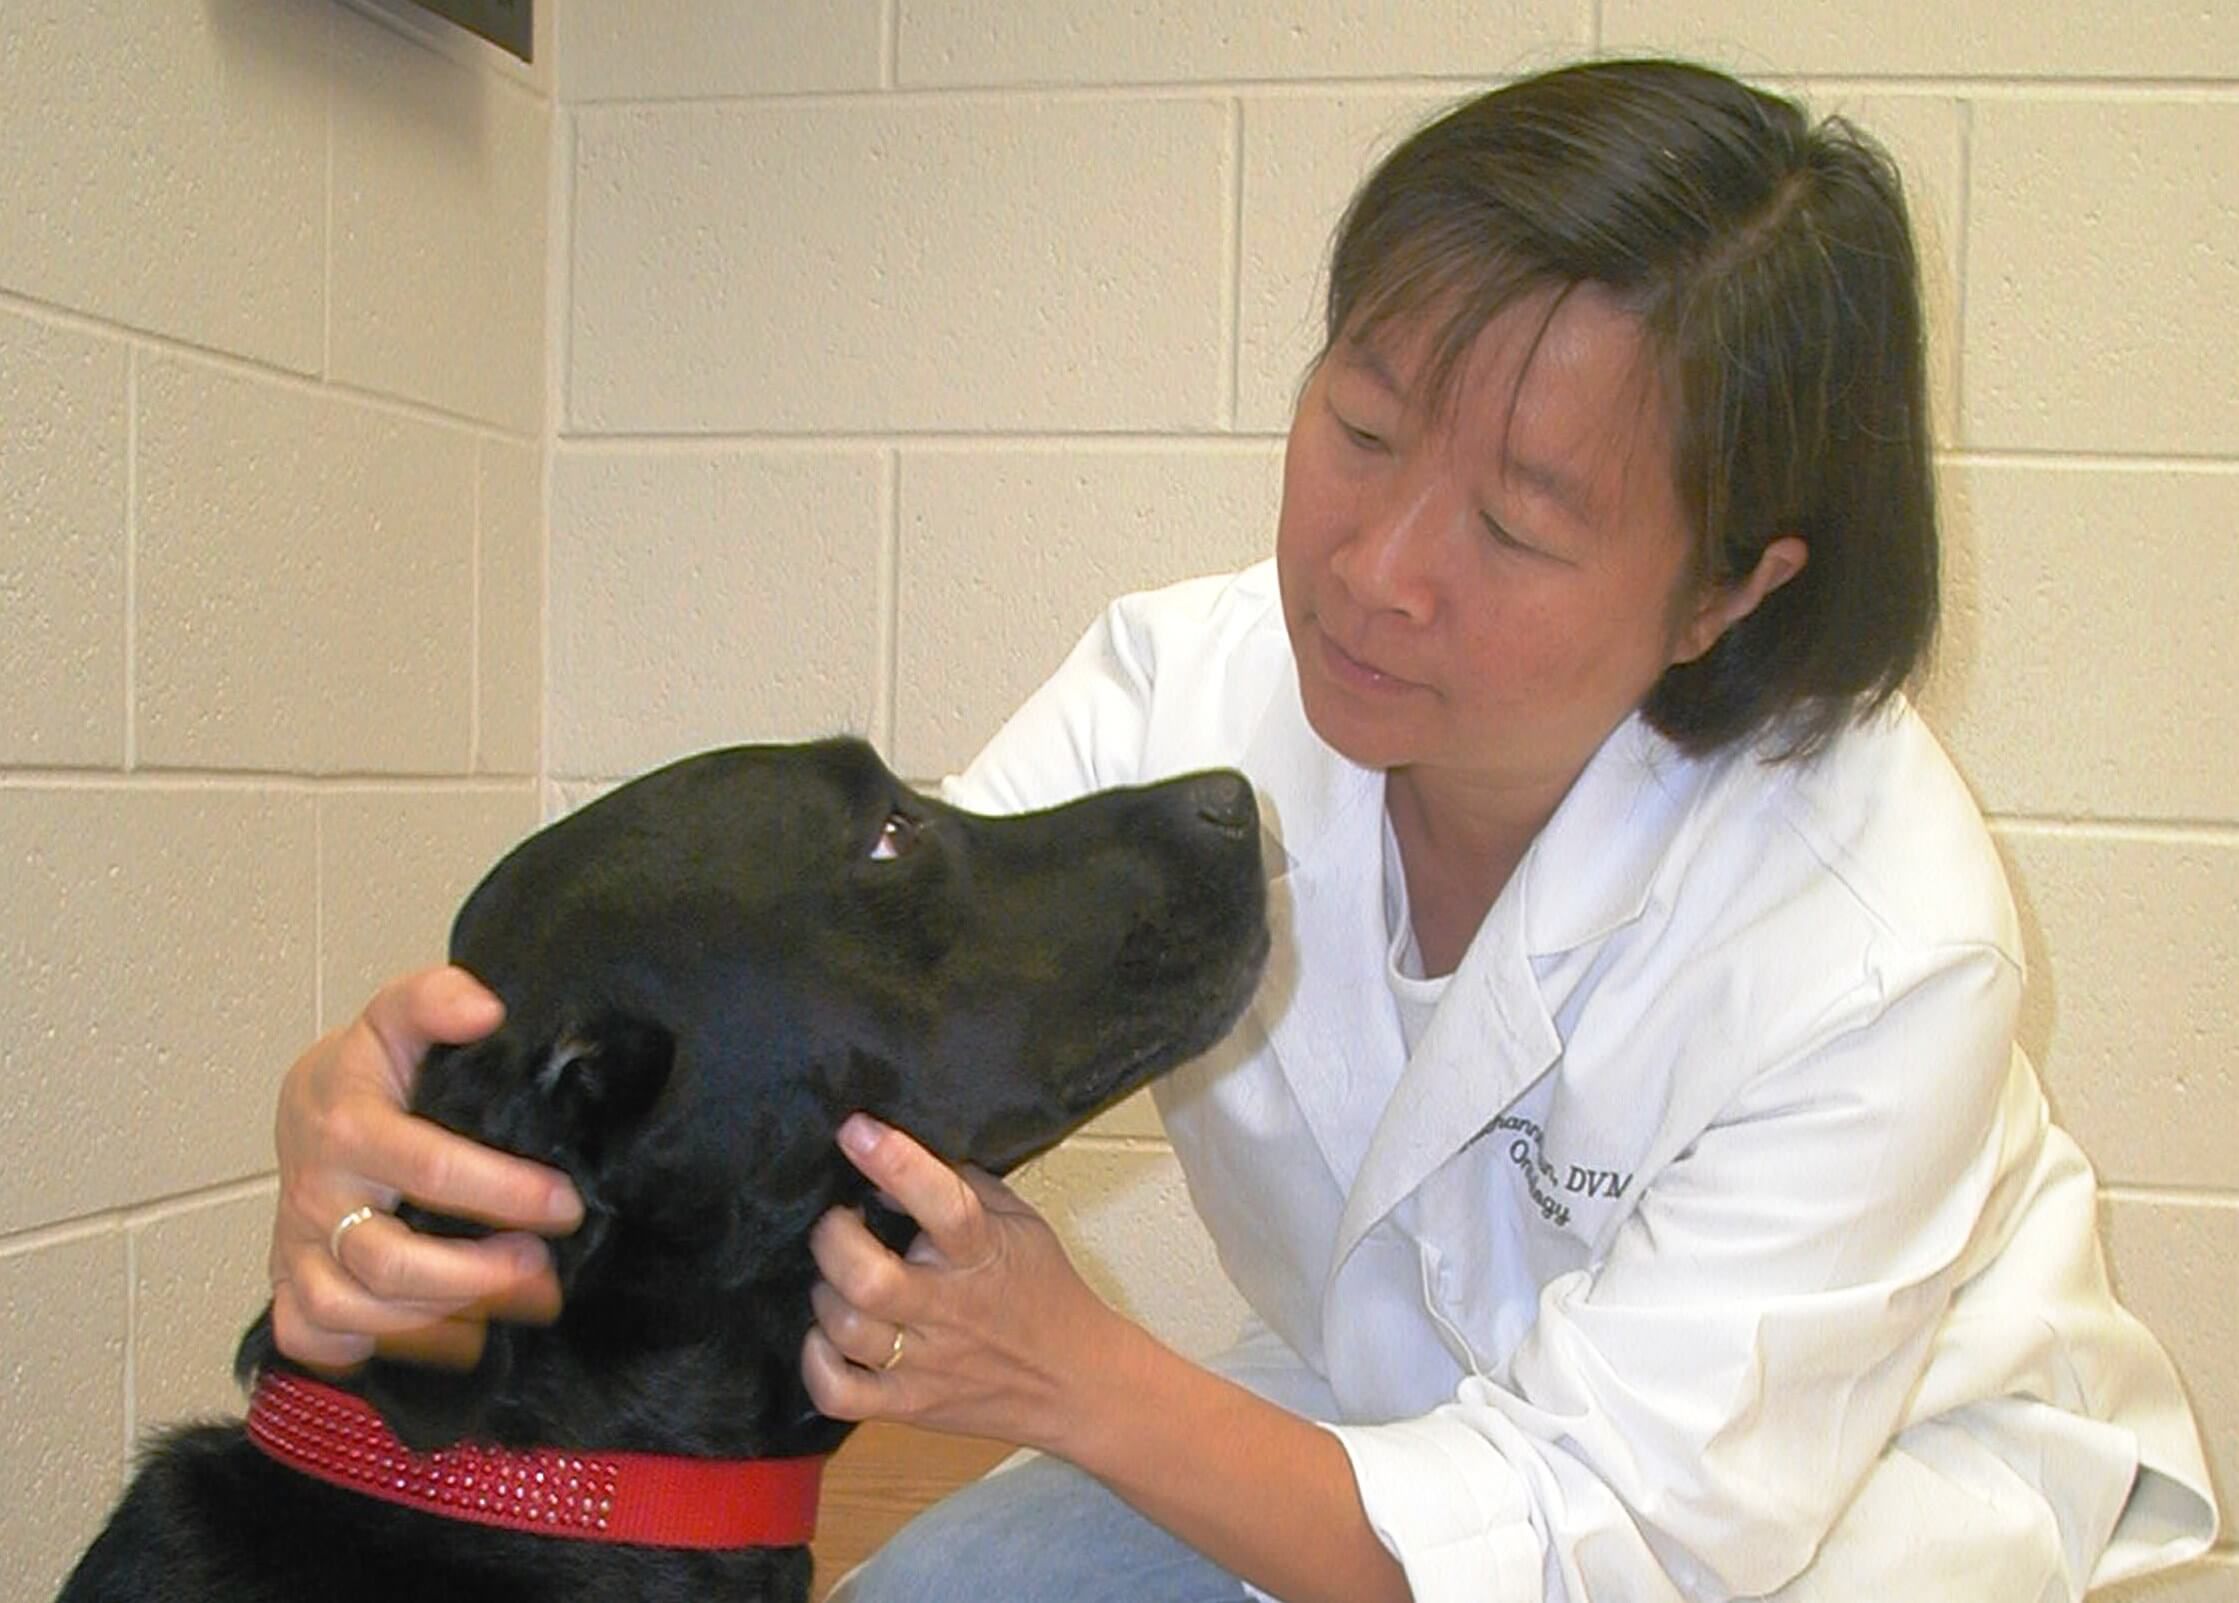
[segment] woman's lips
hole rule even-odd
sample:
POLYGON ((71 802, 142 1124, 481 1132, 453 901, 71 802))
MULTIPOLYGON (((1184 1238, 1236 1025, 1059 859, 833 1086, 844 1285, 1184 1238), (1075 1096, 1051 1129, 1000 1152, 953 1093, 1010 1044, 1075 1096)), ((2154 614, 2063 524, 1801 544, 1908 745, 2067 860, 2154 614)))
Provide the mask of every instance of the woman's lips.
POLYGON ((1330 634, 1318 627, 1317 633, 1326 672, 1336 683, 1371 694, 1391 694, 1423 688, 1410 681, 1388 673, 1355 657, 1339 646, 1330 634))

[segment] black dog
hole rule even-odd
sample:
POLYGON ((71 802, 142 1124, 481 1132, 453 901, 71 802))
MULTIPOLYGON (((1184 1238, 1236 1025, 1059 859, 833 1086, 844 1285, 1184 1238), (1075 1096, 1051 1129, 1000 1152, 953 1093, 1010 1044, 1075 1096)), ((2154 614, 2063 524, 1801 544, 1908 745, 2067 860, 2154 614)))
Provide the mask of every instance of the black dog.
MULTIPOLYGON (((461 1505, 522 1497, 580 1527, 604 1517, 619 1454, 715 1460, 811 1460, 834 1449, 850 1428, 815 1413, 796 1373, 814 1273, 805 1238, 831 1206, 870 1205, 883 1237, 898 1244, 912 1227, 880 1212, 833 1139, 848 1112, 868 1109, 951 1159, 1008 1171, 1155 1075, 1213 1044, 1245 1006, 1267 949, 1256 806, 1239 775, 1207 773, 1006 820, 964 815, 903 787, 859 741, 709 752, 645 776, 527 839, 490 873, 457 916, 451 954, 504 998, 507 1021, 489 1040, 431 1055, 414 1106, 450 1127, 567 1170, 587 1203, 583 1227, 553 1245, 566 1305, 552 1326, 492 1325, 478 1368, 462 1374, 377 1359, 342 1383, 339 1405, 372 1407, 406 1449, 446 1451, 402 1464, 394 1479, 475 1480, 441 1492, 461 1505), (493 1449, 572 1450, 564 1498, 493 1449)), ((327 1479, 275 1460, 291 1426, 254 1437, 240 1423, 186 1427, 162 1437, 61 1595, 65 1603, 188 1598, 222 1603, 395 1603, 399 1599, 805 1599, 811 1562, 797 1530, 752 1547, 689 1548, 579 1540, 464 1522, 386 1500, 388 1474, 325 1444, 327 1479)), ((287 1400, 309 1379, 276 1353, 266 1315, 243 1338, 237 1372, 287 1400)), ((405 1210, 418 1227, 469 1234, 477 1227, 405 1210)))

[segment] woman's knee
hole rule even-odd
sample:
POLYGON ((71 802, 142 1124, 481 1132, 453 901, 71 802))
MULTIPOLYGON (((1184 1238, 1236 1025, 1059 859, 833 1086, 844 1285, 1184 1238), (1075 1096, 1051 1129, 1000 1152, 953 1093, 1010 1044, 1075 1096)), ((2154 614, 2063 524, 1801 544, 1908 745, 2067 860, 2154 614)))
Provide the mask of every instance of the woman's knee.
POLYGON ((1203 1558, 1139 1515, 1090 1476, 1057 1460, 1036 1457, 964 1488, 916 1517, 849 1578, 830 1603, 1171 1603, 1245 1597, 1240 1586, 1203 1558))
POLYGON ((1032 1554, 1039 1542, 1022 1541, 1029 1518, 1023 1514, 1023 1503, 1047 1503, 1053 1489, 1041 1484, 1032 1462, 962 1488, 916 1516, 842 1583, 830 1603, 994 1603, 991 1569, 1004 1569, 1032 1554))

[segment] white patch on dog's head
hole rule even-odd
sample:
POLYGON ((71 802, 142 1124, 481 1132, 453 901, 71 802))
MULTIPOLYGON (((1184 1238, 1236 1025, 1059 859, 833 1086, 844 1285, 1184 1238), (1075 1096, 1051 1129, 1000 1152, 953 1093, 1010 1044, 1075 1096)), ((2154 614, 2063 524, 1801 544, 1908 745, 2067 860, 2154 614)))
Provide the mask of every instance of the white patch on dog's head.
POLYGON ((562 1037, 553 1047, 548 1058, 536 1076, 537 1089, 548 1095, 555 1091, 567 1070, 576 1064, 597 1057, 599 1049, 596 1043, 572 1034, 562 1037))

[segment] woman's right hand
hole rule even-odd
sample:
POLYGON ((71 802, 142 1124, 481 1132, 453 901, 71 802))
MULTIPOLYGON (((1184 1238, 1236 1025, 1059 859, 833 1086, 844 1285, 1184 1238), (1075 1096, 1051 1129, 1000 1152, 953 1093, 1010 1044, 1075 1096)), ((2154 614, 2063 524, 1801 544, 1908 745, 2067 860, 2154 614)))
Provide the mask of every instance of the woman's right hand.
POLYGON ((461 1366, 475 1362, 488 1316, 550 1320, 558 1311, 559 1295, 542 1235, 566 1234, 582 1221, 581 1201, 564 1173, 493 1150, 404 1111, 410 1091, 430 1045, 478 1040, 502 1022, 503 1004, 462 968, 435 966, 385 984, 354 1022, 321 1038, 291 1067, 282 1085, 275 1125, 280 1184, 270 1259, 275 1337, 282 1352, 304 1364, 339 1370, 361 1362, 375 1352, 461 1366), (392 1216, 400 1199, 498 1227, 501 1233, 475 1240, 421 1236, 392 1216), (337 1223, 364 1206, 374 1213, 335 1238, 337 1223))

